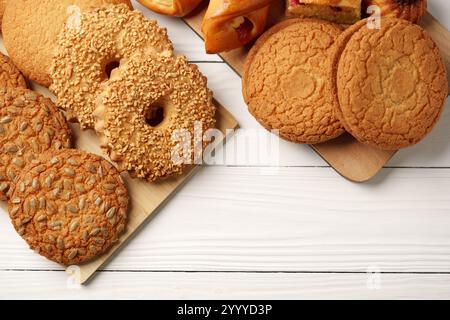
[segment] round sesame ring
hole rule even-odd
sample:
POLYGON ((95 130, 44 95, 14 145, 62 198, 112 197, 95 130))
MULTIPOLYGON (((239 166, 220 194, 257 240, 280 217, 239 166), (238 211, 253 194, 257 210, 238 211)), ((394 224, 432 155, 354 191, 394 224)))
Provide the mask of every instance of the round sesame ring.
POLYGON ((137 54, 123 63, 113 74, 98 102, 98 106, 94 114, 97 118, 96 129, 100 134, 103 147, 113 160, 118 163, 119 169, 129 171, 132 176, 152 181, 182 173, 196 155, 206 147, 206 142, 199 143, 196 138, 196 132, 204 132, 215 127, 215 116, 216 108, 212 100, 212 93, 207 87, 207 80, 200 72, 197 66, 188 64, 186 57, 167 57, 156 55, 137 54), (184 132, 186 138, 184 146, 190 149, 189 159, 181 157, 187 161, 174 162, 173 153, 181 143, 173 136, 184 132))
POLYGON ((160 28, 154 20, 149 20, 141 13, 137 11, 130 11, 126 5, 111 5, 103 8, 82 12, 74 10, 63 31, 59 36, 57 45, 58 49, 54 56, 51 72, 53 83, 49 89, 57 95, 59 107, 66 111, 69 121, 78 121, 83 129, 94 127, 95 120, 92 114, 95 108, 95 102, 98 95, 101 91, 101 87, 109 78, 111 71, 119 66, 121 59, 128 57, 135 52, 139 50, 155 52, 170 56, 173 50, 172 44, 168 38, 166 29, 160 28))

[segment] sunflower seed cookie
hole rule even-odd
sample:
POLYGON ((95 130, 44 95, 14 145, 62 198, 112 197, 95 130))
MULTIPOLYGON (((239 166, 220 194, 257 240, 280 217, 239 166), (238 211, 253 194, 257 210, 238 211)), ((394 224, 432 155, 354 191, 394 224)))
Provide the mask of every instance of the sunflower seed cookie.
POLYGON ((193 158, 202 153, 206 145, 202 135, 215 126, 215 116, 216 108, 212 100, 212 93, 207 87, 207 81, 195 65, 190 65, 185 57, 167 57, 156 55, 139 54, 132 57, 126 61, 115 71, 98 100, 98 106, 94 114, 97 118, 96 129, 101 136, 102 147, 119 166, 120 170, 128 170, 132 176, 152 181, 182 173, 185 168, 193 162, 193 158), (186 137, 185 146, 189 152, 179 155, 180 159, 175 159, 172 155, 177 154, 177 147, 182 145, 177 136, 186 137))
POLYGON ((19 174, 23 171, 25 166, 43 152, 50 150, 57 150, 71 147, 71 131, 62 113, 58 110, 50 99, 46 98, 39 94, 27 89, 9 88, 0 88, 0 200, 6 200, 10 188, 16 181, 19 174))
POLYGON ((12 189, 11 198, 8 205, 9 213, 16 231, 20 234, 32 249, 51 260, 66 265, 70 265, 84 263, 103 253, 117 241, 125 229, 129 198, 127 190, 121 177, 116 168, 100 156, 77 150, 71 149, 54 153, 47 153, 27 166, 18 179, 16 186, 12 189))
POLYGON ((49 73, 53 54, 57 37, 66 22, 74 22, 70 19, 74 13, 86 11, 109 4, 127 4, 131 9, 131 4, 129 0, 14 0, 8 1, 3 19, 3 30, 4 43, 9 55, 17 67, 23 72, 25 76, 47 88, 51 83, 51 79, 49 73))
POLYGON ((25 79, 18 69, 12 62, 10 58, 0 53, 0 87, 16 87, 27 88, 27 84, 25 79))
POLYGON ((330 90, 329 65, 328 61, 334 41, 341 34, 341 29, 338 25, 320 20, 306 19, 290 19, 276 25, 262 36, 251 50, 245 63, 243 79, 243 95, 251 114, 268 130, 279 130, 280 137, 298 143, 316 144, 335 138, 342 134, 344 130, 339 120, 334 115, 330 90))
POLYGON ((58 49, 53 61, 53 65, 51 73, 53 83, 50 89, 58 96, 58 106, 65 110, 70 121, 78 121, 82 128, 94 128, 95 121, 92 114, 94 110, 97 96, 101 91, 101 86, 108 80, 111 70, 120 65, 120 60, 129 56, 138 50, 157 52, 170 56, 173 49, 172 44, 168 38, 166 29, 160 28, 155 20, 149 20, 141 13, 137 11, 131 11, 124 5, 110 6, 84 13, 80 18, 80 24, 74 26, 68 25, 58 38, 58 49))
POLYGON ((395 150, 413 145, 422 140, 433 128, 441 115, 448 92, 448 84, 443 59, 438 48, 429 35, 420 27, 405 20, 385 17, 379 30, 367 28, 367 20, 361 21, 342 34, 336 45, 332 60, 332 74, 334 105, 336 113, 341 119, 345 127, 358 141, 386 150, 395 150))

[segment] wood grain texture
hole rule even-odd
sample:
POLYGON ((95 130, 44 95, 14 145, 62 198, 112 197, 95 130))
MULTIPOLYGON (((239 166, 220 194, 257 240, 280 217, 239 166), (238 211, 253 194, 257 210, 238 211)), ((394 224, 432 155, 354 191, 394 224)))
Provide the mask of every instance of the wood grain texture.
POLYGON ((433 299, 450 299, 450 275, 429 274, 403 275, 383 274, 379 275, 359 274, 291 274, 223 273, 134 273, 130 272, 110 273, 101 273, 96 277, 96 281, 87 286, 78 286, 62 272, 0 272, 0 282, 2 286, 0 292, 0 299, 89 299, 154 299, 158 300, 169 299, 183 300, 188 299, 310 299, 418 299, 422 298, 433 299))
MULTIPOLYGON (((349 135, 344 135, 329 142, 311 146, 330 166, 331 166, 342 176, 354 182, 366 182, 375 176, 384 165, 395 155, 396 151, 386 151, 362 144, 349 135)), ((427 30, 443 51, 446 65, 450 67, 450 33, 435 19, 429 14, 427 14, 422 25, 427 30)), ((239 74, 242 75, 244 63, 249 49, 251 45, 221 54, 222 58, 239 74)), ((201 7, 188 17, 184 18, 187 23, 201 36, 201 26, 206 4, 201 7)), ((284 15, 284 2, 280 1, 275 1, 272 6, 269 26, 274 24, 283 19, 284 15)))
MULTIPOLYGON (((205 299, 341 298, 422 298, 437 299, 450 298, 449 274, 382 274, 381 290, 367 290, 367 274, 279 274, 279 270, 300 270, 366 272, 368 266, 380 267, 382 271, 421 272, 448 272, 450 263, 450 238, 448 169, 385 169, 370 183, 362 185, 348 183, 328 168, 292 168, 296 166, 314 167, 327 165, 310 148, 282 141, 280 147, 280 169, 263 168, 204 168, 190 180, 188 187, 184 188, 128 243, 126 248, 88 285, 78 289, 66 287, 68 279, 62 268, 31 252, 13 230, 0 203, 0 298, 56 298, 95 299, 104 298, 205 299), (171 270, 217 270, 225 273, 193 273, 139 272, 143 270, 171 270), (13 269, 58 269, 62 271, 4 271, 13 269), (230 271, 246 271, 263 269, 270 273, 226 273, 230 271)), ((448 107, 444 117, 430 136, 418 146, 398 152, 388 165, 420 167, 450 167, 450 113, 448 107)), ((230 109, 244 129, 261 128, 248 113, 240 94, 241 86, 238 76, 216 56, 212 62, 199 65, 208 78, 216 98, 230 109)), ((176 47, 187 53, 191 61, 211 59, 203 53, 202 41, 179 20, 160 16, 136 6, 133 0, 135 6, 168 27, 176 47)), ((432 0, 433 15, 441 15, 441 23, 448 23, 449 3, 445 0, 432 0)), ((231 165, 246 166, 245 158, 238 157, 231 165)))
MULTIPOLYGON (((375 267, 384 272, 450 272, 450 174, 450 170, 384 169, 378 177, 370 183, 362 185, 351 183, 334 174, 331 168, 283 168, 273 171, 262 168, 205 167, 189 183, 189 187, 181 189, 152 220, 105 269, 109 270, 208 271, 330 271, 363 272, 370 267, 375 267)), ((0 215, 0 269, 54 269, 59 267, 27 249, 25 244, 13 231, 6 216, 0 215)))

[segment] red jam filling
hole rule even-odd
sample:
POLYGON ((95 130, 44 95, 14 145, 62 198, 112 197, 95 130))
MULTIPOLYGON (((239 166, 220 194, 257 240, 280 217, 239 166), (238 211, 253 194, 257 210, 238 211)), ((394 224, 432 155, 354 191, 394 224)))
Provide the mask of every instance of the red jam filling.
POLYGON ((245 17, 244 18, 244 22, 235 29, 237 33, 238 39, 241 43, 246 43, 251 37, 251 33, 253 29, 253 24, 250 20, 245 17))

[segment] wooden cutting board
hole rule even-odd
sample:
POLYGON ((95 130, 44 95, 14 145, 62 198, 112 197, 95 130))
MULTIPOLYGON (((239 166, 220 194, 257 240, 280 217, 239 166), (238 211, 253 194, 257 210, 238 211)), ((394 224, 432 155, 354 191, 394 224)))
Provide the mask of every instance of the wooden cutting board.
MULTIPOLYGON (((397 151, 384 151, 360 143, 347 133, 342 136, 329 142, 311 146, 320 156, 340 174, 344 177, 355 182, 364 182, 372 179, 394 155, 397 151)), ((450 80, 450 32, 444 27, 430 14, 426 15, 420 24, 426 29, 436 42, 440 48, 443 55, 448 72, 447 75, 450 80)), ((229 52, 220 55, 239 75, 242 75, 244 63, 248 52, 251 46, 246 47, 229 52)), ((202 37, 201 26, 206 9, 206 2, 189 16, 184 18, 185 22, 198 34, 202 37)), ((271 16, 268 23, 269 27, 284 19, 285 15, 284 1, 274 1, 271 10, 271 16)))
MULTIPOLYGON (((129 191, 130 197, 130 205, 128 215, 128 222, 126 232, 120 239, 119 243, 103 255, 89 263, 78 266, 70 266, 66 270, 74 280, 81 284, 86 283, 95 273, 100 268, 110 260, 117 252, 145 223, 161 206, 173 196, 176 192, 197 170, 199 166, 192 166, 184 175, 159 182, 151 183, 141 180, 133 179, 128 175, 124 173, 123 177, 129 191)), ((104 156, 100 148, 99 140, 95 133, 91 130, 87 131, 81 131, 78 125, 73 124, 71 125, 75 143, 77 148, 104 156)), ((226 140, 225 134, 231 134, 230 129, 236 129, 238 124, 235 118, 221 105, 216 100, 215 102, 218 108, 217 119, 217 126, 224 134, 221 140, 215 141, 218 145, 226 140)), ((55 101, 55 97, 46 89, 31 82, 30 87, 55 101)), ((0 38, 0 51, 6 54, 2 38, 0 38)), ((6 211, 6 204, 0 202, 0 207, 6 211)), ((31 250, 29 254, 35 254, 31 250)))

